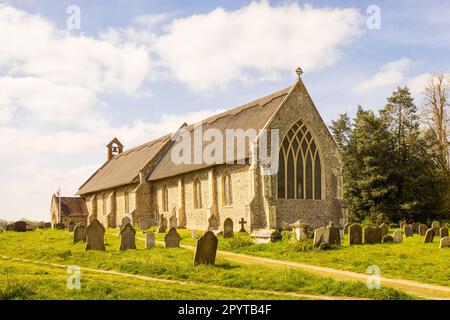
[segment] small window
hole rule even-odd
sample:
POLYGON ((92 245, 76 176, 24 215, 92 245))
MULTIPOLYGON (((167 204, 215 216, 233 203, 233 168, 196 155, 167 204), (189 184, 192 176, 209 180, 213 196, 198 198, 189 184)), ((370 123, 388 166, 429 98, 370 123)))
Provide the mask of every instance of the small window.
POLYGON ((103 214, 104 216, 107 214, 106 210, 107 212, 106 207, 106 197, 104 193, 102 196, 102 208, 103 214))
POLYGON ((229 173, 227 172, 223 174, 222 181, 222 191, 223 205, 226 206, 231 206, 233 202, 232 195, 232 186, 231 177, 229 173))
POLYGON ((199 209, 202 208, 202 204, 201 189, 201 182, 199 178, 196 178, 194 181, 193 187, 194 201, 194 207, 195 209, 199 209))
POLYGON ((168 210, 168 191, 166 186, 164 185, 162 188, 162 210, 165 212, 169 211, 168 210))
POLYGON ((124 192, 125 208, 125 213, 129 213, 129 195, 128 191, 126 191, 124 192))

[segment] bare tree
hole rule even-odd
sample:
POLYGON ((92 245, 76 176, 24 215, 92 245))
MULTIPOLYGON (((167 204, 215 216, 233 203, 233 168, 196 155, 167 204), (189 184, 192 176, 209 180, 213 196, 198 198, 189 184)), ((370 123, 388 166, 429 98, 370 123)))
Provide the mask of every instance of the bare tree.
POLYGON ((444 73, 436 73, 431 76, 426 85, 423 93, 424 97, 424 106, 422 116, 423 121, 426 123, 437 144, 437 155, 436 159, 446 175, 448 175, 450 171, 450 102, 449 98, 450 90, 450 80, 444 73))

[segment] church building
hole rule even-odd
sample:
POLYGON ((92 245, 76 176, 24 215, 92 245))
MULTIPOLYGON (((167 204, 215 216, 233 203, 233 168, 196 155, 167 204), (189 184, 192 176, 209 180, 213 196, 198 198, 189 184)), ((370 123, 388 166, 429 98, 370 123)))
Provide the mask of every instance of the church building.
MULTIPOLYGON (((114 139, 107 147, 107 160, 79 189, 77 195, 85 201, 89 220, 95 217, 107 228, 120 227, 123 217, 131 218, 132 223, 137 225, 144 219, 151 225, 158 225, 163 217, 173 226, 198 230, 221 229, 226 218, 231 218, 235 227, 244 219, 246 231, 271 228, 284 228, 300 220, 314 227, 324 226, 331 221, 341 226, 346 222, 346 208, 343 199, 340 155, 334 140, 316 108, 300 77, 294 85, 254 101, 208 118, 197 124, 183 124, 178 131, 126 151, 118 139, 114 139), (245 139, 243 149, 239 156, 238 148, 234 146, 232 159, 184 162, 174 161, 174 154, 179 155, 180 145, 186 137, 194 139, 199 128, 203 132, 223 133, 224 137, 229 130, 244 133, 250 130, 258 132, 277 132, 276 139, 269 134, 269 143, 259 143, 260 135, 245 139), (257 155, 263 148, 266 153, 274 155, 279 169, 268 174, 273 164, 262 161, 257 155), (182 131, 184 139, 180 139, 182 131)), ((204 138, 200 143, 204 151, 208 143, 204 138)), ((188 150, 183 150, 182 158, 188 150)))

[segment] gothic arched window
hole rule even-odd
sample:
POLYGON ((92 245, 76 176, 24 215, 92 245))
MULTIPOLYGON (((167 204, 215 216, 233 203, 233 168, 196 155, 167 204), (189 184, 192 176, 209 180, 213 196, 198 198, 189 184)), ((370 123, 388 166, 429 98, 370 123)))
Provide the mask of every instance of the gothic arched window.
POLYGON ((233 201, 232 196, 232 189, 231 176, 229 172, 225 172, 222 177, 222 191, 223 205, 226 206, 231 206, 233 201))
POLYGON ((202 208, 201 189, 201 183, 199 178, 196 178, 194 181, 193 187, 194 201, 194 207, 195 209, 199 209, 202 208))
POLYGON ((311 133, 305 125, 299 120, 287 133, 281 145, 279 156, 278 187, 278 198, 301 199, 313 199, 317 200, 322 198, 321 171, 321 164, 319 152, 316 144, 311 133))
POLYGON ((162 210, 165 212, 169 211, 168 210, 168 191, 166 186, 164 185, 162 188, 162 210))

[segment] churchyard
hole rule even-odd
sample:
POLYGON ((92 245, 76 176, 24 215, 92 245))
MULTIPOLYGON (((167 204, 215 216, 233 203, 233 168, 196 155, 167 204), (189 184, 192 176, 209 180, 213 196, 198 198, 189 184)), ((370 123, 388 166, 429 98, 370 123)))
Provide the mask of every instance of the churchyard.
MULTIPOLYGON (((162 226, 142 230, 134 229, 128 222, 120 229, 106 229, 95 221, 86 228, 81 225, 68 229, 39 229, 27 232, 7 231, 0 233, 1 286, 0 298, 39 299, 271 299, 301 299, 326 297, 331 298, 408 299, 420 298, 408 290, 404 291, 383 285, 380 289, 369 288, 365 281, 355 281, 308 271, 276 263, 256 263, 250 257, 262 257, 281 262, 285 261, 349 271, 364 274, 369 266, 379 266, 382 277, 411 280, 450 288, 450 248, 439 248, 439 236, 430 243, 424 243, 425 236, 414 232, 412 237, 404 237, 404 231, 408 232, 408 226, 403 229, 392 229, 382 226, 385 243, 349 245, 349 234, 339 237, 339 232, 335 233, 340 241, 327 241, 327 247, 314 245, 314 240, 299 233, 286 231, 269 233, 268 243, 256 243, 255 234, 236 232, 201 231, 178 229, 156 231, 162 226), (66 284, 68 265, 81 267, 81 289, 71 289, 66 284), (238 260, 234 259, 227 252, 240 254, 238 260), (397 240, 401 235, 401 243, 387 242, 397 240)), ((264 239, 266 233, 262 232, 257 236, 264 239)))

